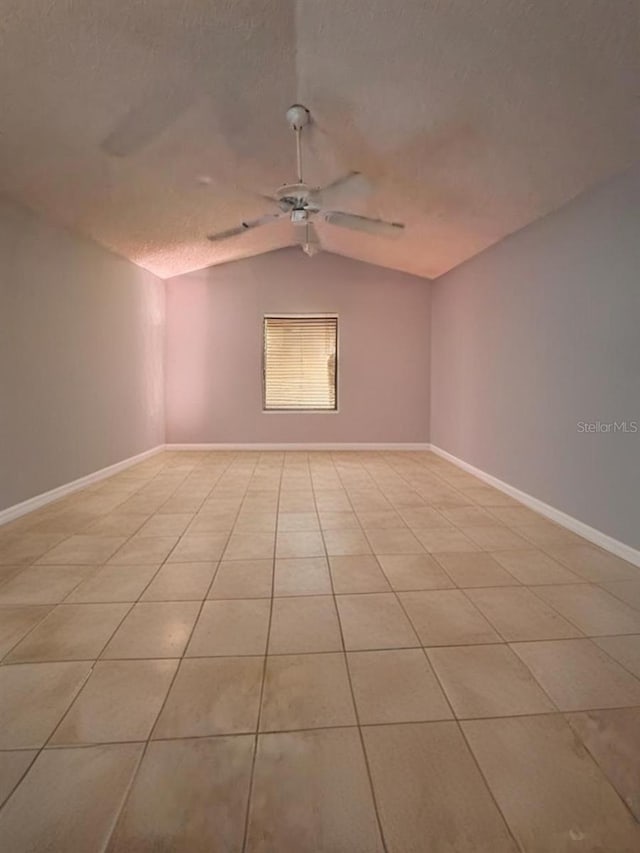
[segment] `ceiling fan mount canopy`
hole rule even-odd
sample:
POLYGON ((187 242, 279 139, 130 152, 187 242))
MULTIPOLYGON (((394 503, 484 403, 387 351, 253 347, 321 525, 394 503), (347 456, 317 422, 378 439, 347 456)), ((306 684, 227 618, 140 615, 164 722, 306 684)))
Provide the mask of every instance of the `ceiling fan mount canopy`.
POLYGON ((239 226, 209 235, 208 239, 213 242, 229 239, 245 232, 284 218, 289 218, 292 224, 306 227, 305 236, 302 246, 306 254, 313 255, 322 248, 312 224, 320 218, 329 225, 385 237, 397 237, 401 235, 405 226, 401 223, 381 220, 333 209, 334 202, 341 200, 346 192, 362 194, 370 191, 370 186, 362 174, 354 171, 340 177, 325 187, 312 187, 304 181, 302 163, 302 130, 311 122, 311 113, 304 105, 294 104, 287 110, 286 118, 296 137, 296 154, 297 178, 295 182, 283 185, 272 196, 261 196, 279 207, 279 213, 270 213, 253 220, 243 221, 239 226), (313 240, 308 239, 312 232, 313 240))

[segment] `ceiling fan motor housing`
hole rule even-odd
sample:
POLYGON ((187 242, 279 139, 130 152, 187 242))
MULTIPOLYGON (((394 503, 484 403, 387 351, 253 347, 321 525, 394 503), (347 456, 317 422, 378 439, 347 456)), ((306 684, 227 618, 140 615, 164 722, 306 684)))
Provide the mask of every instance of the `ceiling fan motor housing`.
POLYGON ((286 117, 289 124, 292 130, 298 131, 308 124, 310 116, 310 112, 305 106, 298 104, 294 104, 287 110, 286 117))
POLYGON ((292 224, 299 226, 307 224, 309 220, 309 214, 307 210, 303 208, 294 208, 291 212, 291 220, 292 224))

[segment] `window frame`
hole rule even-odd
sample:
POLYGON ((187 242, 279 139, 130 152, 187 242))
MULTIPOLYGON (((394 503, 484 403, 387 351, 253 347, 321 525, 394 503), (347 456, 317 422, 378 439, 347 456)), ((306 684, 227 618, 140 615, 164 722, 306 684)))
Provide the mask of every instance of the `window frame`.
POLYGON ((263 414, 325 415, 334 415, 339 413, 339 402, 340 396, 339 392, 340 358, 340 320, 337 312, 290 313, 272 312, 263 314, 261 326, 262 330, 262 406, 261 410, 263 414), (335 407, 330 409, 326 408, 266 408, 266 331, 268 319, 295 320, 334 319, 336 324, 336 353, 335 376, 335 407))

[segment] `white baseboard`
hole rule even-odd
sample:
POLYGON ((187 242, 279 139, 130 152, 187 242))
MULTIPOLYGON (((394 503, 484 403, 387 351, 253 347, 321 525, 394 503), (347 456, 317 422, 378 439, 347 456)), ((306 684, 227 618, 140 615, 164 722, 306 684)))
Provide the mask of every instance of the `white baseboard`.
POLYGON ((0 511, 0 526, 56 500, 126 469, 165 450, 222 451, 430 451, 483 481, 514 498, 524 505, 608 551, 640 567, 640 551, 631 547, 491 475, 435 445, 427 443, 226 443, 170 444, 160 445, 0 511))
POLYGON ((593 543, 603 549, 635 565, 640 567, 640 551, 594 528, 526 493, 456 457, 448 452, 432 444, 430 448, 435 454, 452 463, 458 467, 517 500, 521 503, 593 543))
POLYGON ((164 450, 164 445, 159 445, 153 448, 82 477, 0 511, 0 525, 5 524, 60 498, 113 475, 145 460, 164 450))
POLYGON ((328 451, 430 451, 430 443, 409 443, 399 442, 377 443, 358 442, 346 443, 308 443, 182 443, 166 444, 165 449, 169 451, 180 450, 211 451, 328 451))

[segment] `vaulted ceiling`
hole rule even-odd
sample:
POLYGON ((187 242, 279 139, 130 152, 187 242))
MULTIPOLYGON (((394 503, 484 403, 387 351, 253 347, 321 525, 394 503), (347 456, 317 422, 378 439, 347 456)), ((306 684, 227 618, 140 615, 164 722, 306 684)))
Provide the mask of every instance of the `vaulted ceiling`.
POLYGON ((373 192, 341 200, 343 209, 406 223, 406 233, 396 242, 323 224, 318 229, 325 250, 431 278, 439 275, 512 232, 555 209, 590 186, 629 166, 638 156, 640 137, 640 0, 237 0, 3 0, 0 11, 0 191, 165 277, 296 243, 299 233, 285 220, 214 245, 205 236, 273 209, 259 195, 295 178, 294 138, 283 117, 288 105, 297 101, 309 106, 314 120, 305 147, 305 175, 311 183, 322 184, 353 168, 366 174, 373 192))

